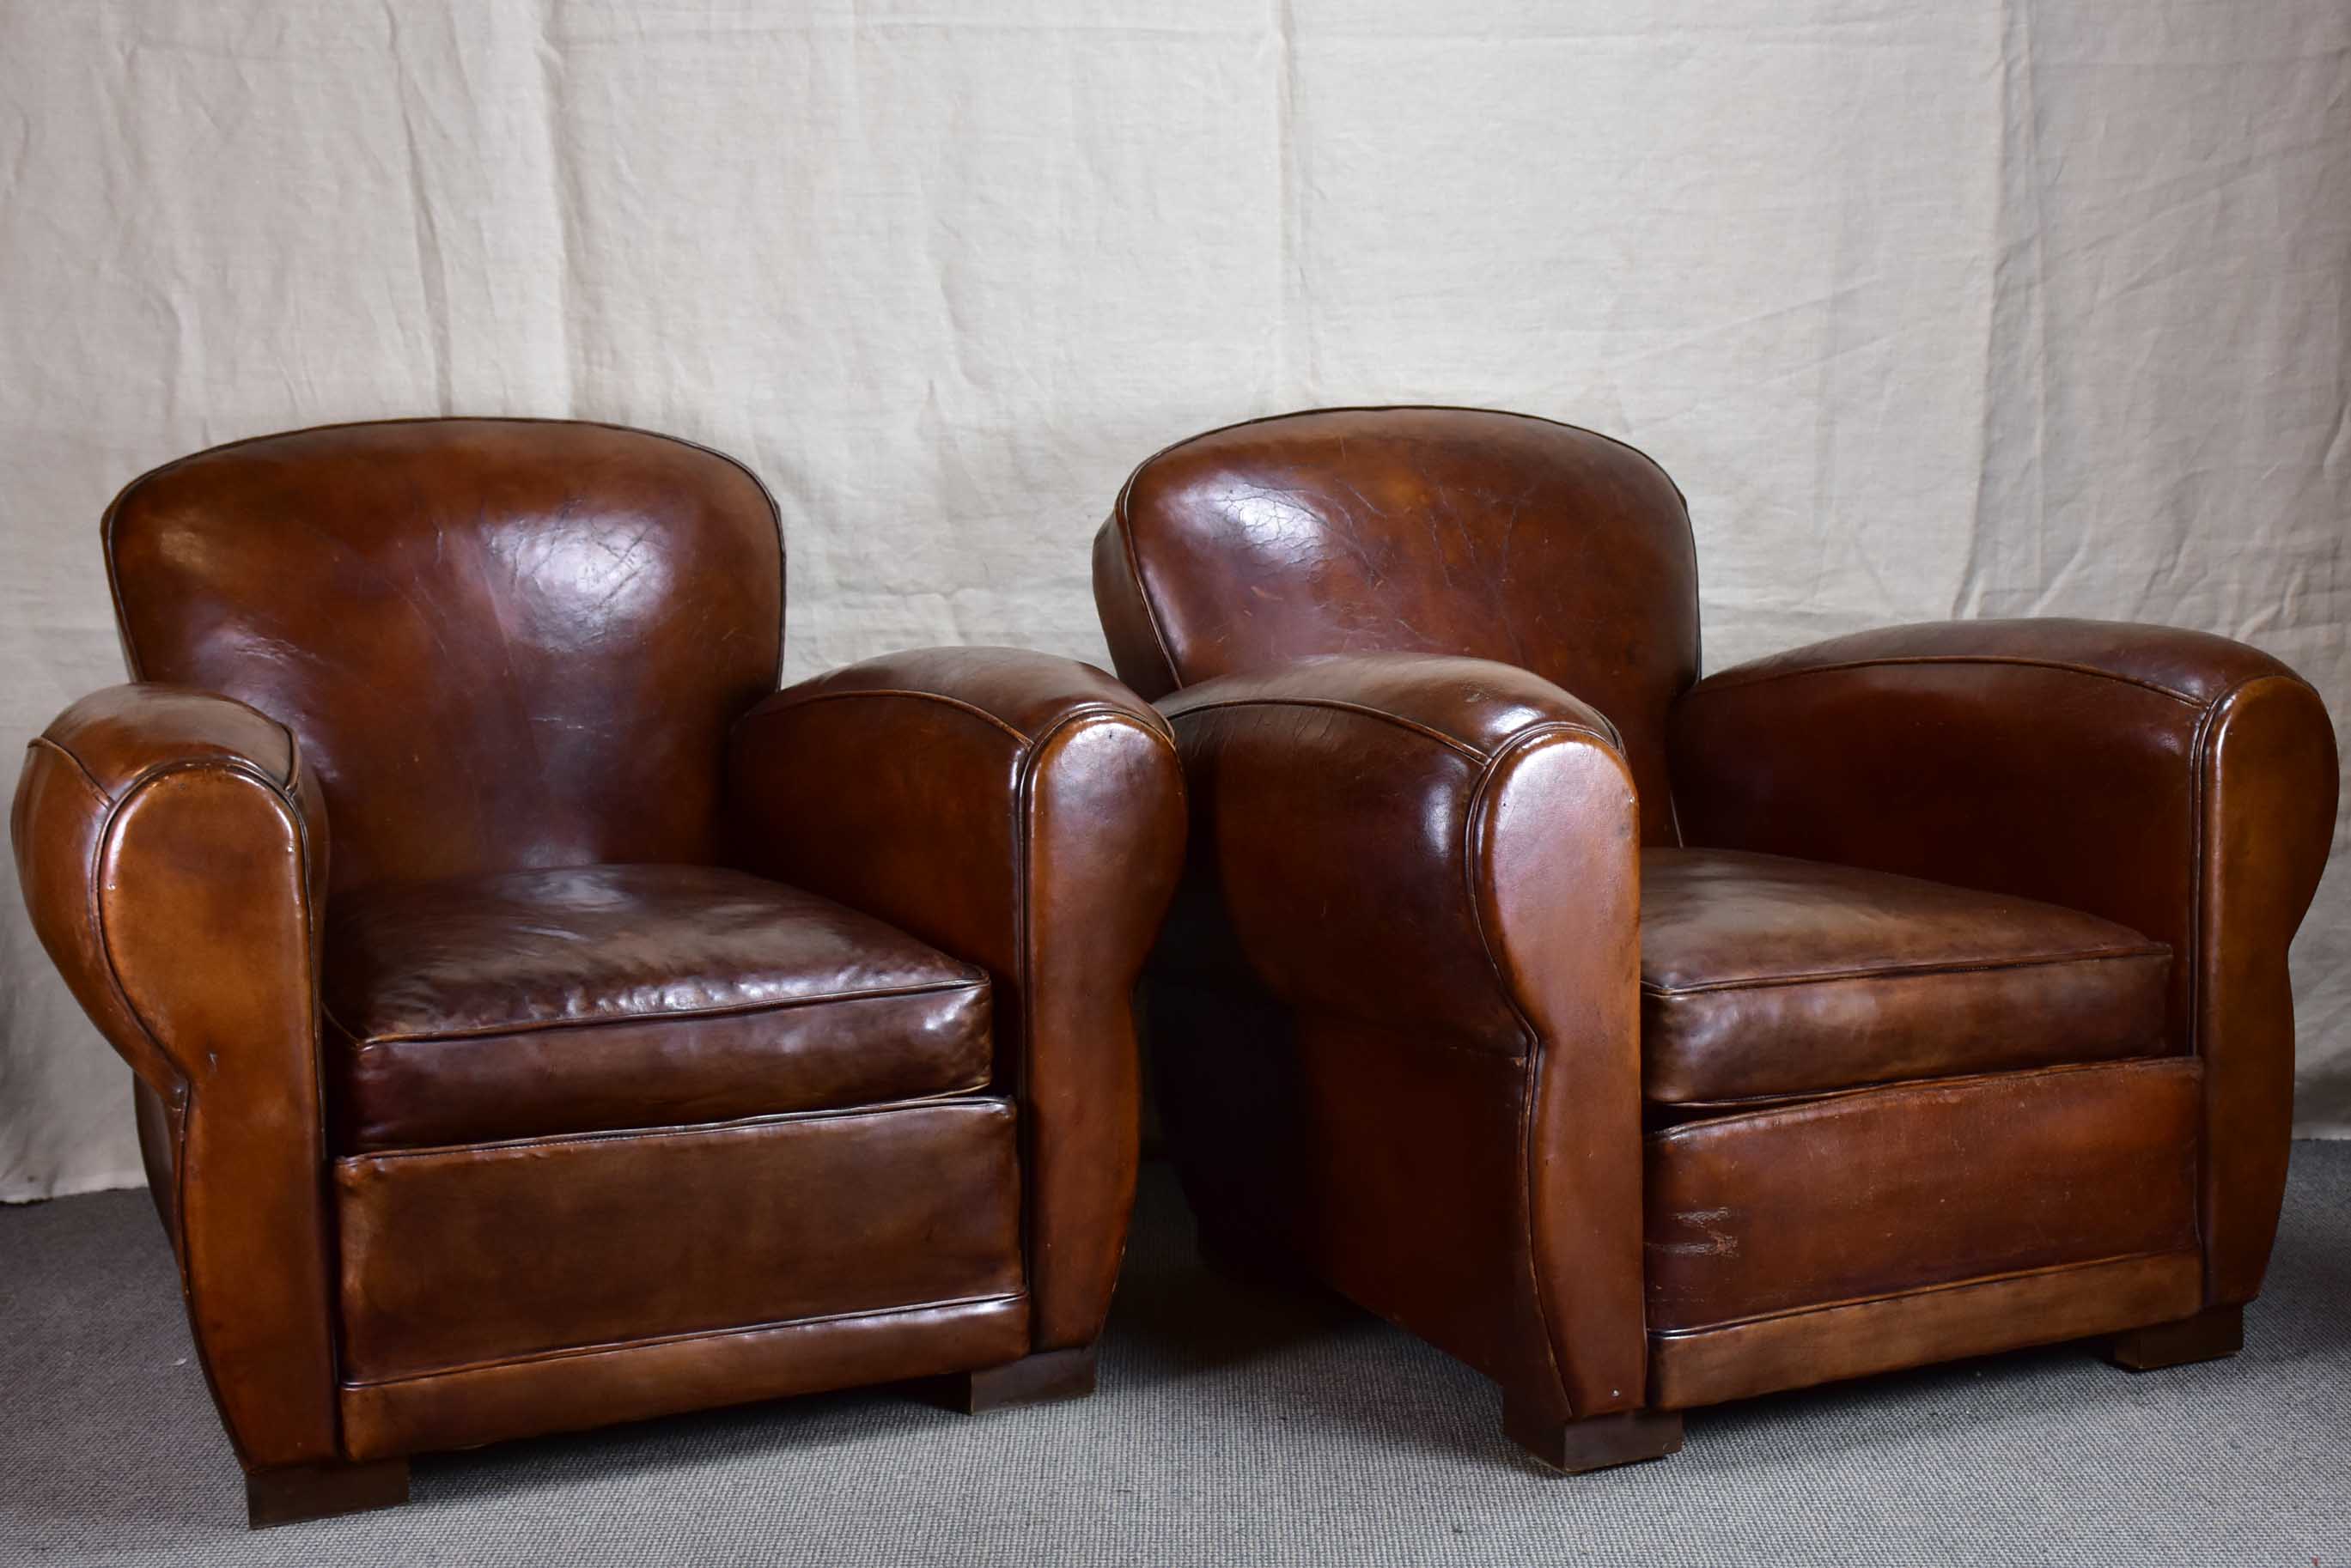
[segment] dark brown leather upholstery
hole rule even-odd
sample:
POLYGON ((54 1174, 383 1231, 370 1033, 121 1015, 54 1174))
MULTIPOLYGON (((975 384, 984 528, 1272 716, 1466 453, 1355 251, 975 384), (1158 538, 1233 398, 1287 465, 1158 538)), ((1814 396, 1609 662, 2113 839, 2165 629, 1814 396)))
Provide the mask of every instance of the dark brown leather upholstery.
POLYGON ((138 1076, 141 1138, 180 1266, 194 1337, 261 1521, 397 1500, 407 1453, 860 1382, 986 1376, 1042 1353, 1065 1386, 1105 1315, 1133 1191, 1138 1112, 1130 993, 1181 861, 1181 774, 1164 721, 1113 680, 1073 661, 994 649, 911 654, 776 692, 783 567, 773 504, 739 464, 688 443, 606 426, 460 419, 327 428, 218 448, 135 481, 108 514, 107 549, 134 682, 77 702, 30 748, 11 827, 35 928, 78 997, 138 1076))
POLYGON ((1671 737, 1681 813, 1694 842, 1834 861, 2061 904, 2125 925, 2172 949, 2168 1048, 2196 1053, 2205 1064, 2200 1212, 2209 1303, 2237 1305, 2258 1293, 2282 1201, 2291 1127, 2294 1042, 2287 950, 2314 894, 2331 844, 2340 764, 2325 703, 2279 660, 2222 638, 2154 627, 2047 619, 1892 628, 1758 661, 1711 676, 1677 710, 1671 737))
POLYGON ((389 1149, 852 1107, 985 1088, 992 1075, 987 974, 827 898, 741 872, 705 867, 609 865, 383 886, 343 898, 329 919, 322 983, 346 1151, 389 1149))
POLYGON ((1467 656, 1520 668, 1572 692, 1614 722, 1642 796, 1644 842, 1674 842, 1664 754, 1666 711, 1698 675, 1698 635, 1695 549, 1680 493, 1647 457, 1601 434, 1515 414, 1457 410, 1395 408, 1322 410, 1232 426, 1176 444, 1135 471, 1095 545, 1096 593, 1121 674, 1152 700, 1200 681, 1320 654, 1395 652, 1467 656), (1562 514, 1579 519, 1573 531, 1545 525, 1562 514))
POLYGON ((1680 1107, 1783 1098, 1872 1085, 2163 1053, 2169 951, 2127 929, 2061 907, 1843 866, 1724 850, 1657 848, 1642 855, 1641 958, 1645 1093, 1653 1103, 1680 1107))
POLYGON ((709 862, 720 857, 719 803, 726 726, 777 683, 781 651, 782 571, 775 508, 756 479, 734 461, 675 439, 590 424, 482 419, 339 426, 242 441, 181 459, 127 485, 104 520, 107 557, 131 678, 236 697, 290 727, 337 812, 332 887, 603 862, 709 862))
POLYGON ((1169 1139, 1211 1251, 1320 1277, 1501 1381, 1508 1431, 1551 1462, 1582 1468, 1670 1452, 1681 1407, 1958 1355, 2119 1331, 2135 1366, 2227 1349, 2274 1234, 2290 1112, 2292 1026, 2284 954, 2325 859, 2336 787, 2332 732, 2316 695, 2273 659, 2210 636, 2084 622, 1982 622, 1867 633, 1698 680, 1694 556, 1682 499, 1653 462, 1605 438, 1518 415, 1456 409, 1365 409, 1265 419, 1176 443, 1136 470, 1095 542, 1095 597, 1119 670, 1169 715, 1185 762, 1193 829, 1186 878, 1147 981, 1169 1139))

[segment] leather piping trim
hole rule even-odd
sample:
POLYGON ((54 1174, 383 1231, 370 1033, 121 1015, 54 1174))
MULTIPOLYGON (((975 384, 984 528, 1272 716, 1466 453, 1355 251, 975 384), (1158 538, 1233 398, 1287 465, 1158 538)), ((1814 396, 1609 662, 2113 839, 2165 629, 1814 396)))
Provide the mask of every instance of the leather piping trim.
MULTIPOLYGON (((1644 1143, 1653 1145, 1675 1141, 1733 1123, 1742 1123, 1774 1115, 1806 1110, 1822 1104, 1855 1096, 1897 1090, 1947 1091, 1998 1079, 2036 1078, 2086 1072, 2142 1071, 2180 1063, 2189 1064, 2200 1078, 2202 1060, 2191 1053, 2168 1055, 2120 1057, 2107 1060, 1917 1079, 1903 1079, 1823 1091, 1792 1099, 1779 1096, 1752 1109, 1679 1123, 1645 1133, 1644 1143)), ((1745 1102, 1714 1102, 1735 1105, 1745 1102)))
MULTIPOLYGON (((1540 1035, 1499 961, 1486 925, 1487 861, 1479 852, 1493 796, 1507 763, 1514 753, 1531 751, 1546 738, 1540 724, 1520 732, 1487 760, 1472 789, 1464 815, 1462 859, 1468 899, 1473 926, 1495 983, 1520 1032, 1522 1059, 1516 1132, 1520 1175, 1520 1207, 1524 1220, 1520 1255, 1529 1298, 1533 1304, 1545 1361, 1564 1408, 1576 1415, 1560 1361, 1553 1313, 1536 1253, 1534 1193, 1536 1179, 1535 1120, 1545 1054, 1540 1035)), ((1557 726, 1575 733, 1590 733, 1583 726, 1557 726)))
POLYGON ((912 688, 856 687, 791 694, 787 701, 766 701, 737 721, 737 729, 758 721, 777 717, 816 703, 862 698, 896 698, 937 703, 975 716, 1026 746, 1035 746, 1064 723, 1090 717, 1105 716, 1123 719, 1142 729, 1164 734, 1165 718, 1153 711, 1140 711, 1102 701, 1087 701, 1057 712, 1032 735, 984 707, 948 694, 912 688))
POLYGON ((380 1045, 486 1038, 513 1034, 639 1025, 651 1026, 705 1019, 747 1016, 839 1003, 891 1000, 961 992, 986 992, 988 982, 984 976, 969 981, 932 982, 855 992, 835 992, 778 1000, 666 1012, 581 1018, 522 1020, 508 1023, 406 1032, 377 1032, 362 1035, 336 1022, 362 1054, 380 1045))
POLYGON ((1017 1115, 1012 1101, 1003 1096, 968 1095, 961 1091, 873 1105, 795 1112, 773 1113, 719 1121, 636 1128, 608 1128, 561 1134, 530 1135, 471 1143, 366 1151, 337 1157, 332 1162, 338 1168, 352 1168, 392 1160, 446 1157, 454 1153, 477 1155, 622 1140, 636 1140, 734 1133, 753 1133, 790 1125, 894 1114, 914 1107, 963 1104, 1017 1115))
POLYGON ((726 1339, 790 1328, 841 1322, 883 1320, 951 1308, 1005 1304, 1025 1300, 1028 1293, 1017 1291, 916 1303, 890 1308, 824 1314, 711 1330, 693 1330, 630 1339, 567 1346, 376 1378, 341 1381, 342 1389, 360 1390, 430 1381, 444 1376, 606 1355, 654 1346, 726 1339))
MULTIPOLYGON (((1125 711, 1102 704, 1090 704, 1061 714, 1042 730, 1021 757, 1011 800, 1015 889, 1015 955, 1019 967, 1015 984, 1019 1081, 1012 1086, 1013 1099, 1024 1103, 1028 1100, 1037 1010, 1031 1003, 1031 980, 1036 965, 1036 934, 1032 905, 1033 860, 1038 841, 1036 783, 1043 760, 1064 733, 1102 719, 1121 719, 1155 739, 1181 768, 1181 757, 1164 716, 1156 725, 1141 722, 1125 711)), ((1022 1115, 1016 1128, 1022 1177, 1020 1247, 1024 1278, 1034 1291, 1036 1281, 1032 1251, 1036 1194, 1033 1141, 1037 1135, 1034 1117, 1022 1115)), ((1131 1211, 1120 1236, 1120 1264, 1132 1232, 1131 1211)), ((1035 1346, 1040 1327, 1040 1314, 1031 1315, 1030 1344, 1035 1346)))
MULTIPOLYGON (((189 1265, 187 1130, 201 1100, 192 1076, 164 1048, 151 1021, 133 1004, 121 980, 107 929, 97 867, 107 860, 122 815, 148 786, 181 772, 214 771, 232 774, 259 784, 273 797, 292 826, 301 862, 300 910, 311 971, 308 990, 313 1071, 313 1115, 325 1143, 324 1066, 319 1060, 319 1009, 318 992, 317 889, 313 886, 307 822, 290 785, 269 779, 259 765, 239 757, 206 756, 152 764, 131 777, 119 795, 109 796, 75 758, 77 768, 90 783, 106 809, 95 840, 96 864, 91 867, 89 917, 109 983, 124 1013, 145 1036, 156 1059, 171 1066, 178 1077, 169 1087, 158 1086, 172 1111, 174 1251, 183 1303, 189 1310, 192 1340, 224 1431, 241 1464, 250 1459, 250 1448, 226 1415, 228 1408, 204 1334, 196 1331, 195 1293, 189 1265)), ((324 1281, 331 1376, 340 1364, 340 1303, 334 1280, 324 1281)), ((330 1259, 340 1254, 331 1202, 322 1181, 316 1194, 324 1252, 330 1259)), ((329 1397, 328 1416, 334 1448, 343 1449, 340 1407, 329 1397)), ((290 730, 279 723, 289 742, 288 781, 299 774, 298 746, 290 730)), ((50 741, 51 747, 71 758, 71 751, 50 741)))
MULTIPOLYGON (((1676 481, 1653 456, 1618 437, 1542 416, 1513 410, 1453 404, 1368 404, 1330 406, 1290 410, 1232 422, 1194 433, 1166 444, 1136 465, 1121 486, 1112 515, 1119 529, 1140 600, 1176 691, 1181 691, 1186 683, 1168 647, 1147 578, 1143 570, 1131 524, 1131 493, 1137 479, 1155 462, 1181 448, 1210 437, 1259 425, 1330 414, 1399 412, 1443 412, 1483 414, 1541 423, 1607 441, 1646 462, 1664 478, 1680 503, 1692 561, 1697 555, 1694 529, 1690 524, 1687 500, 1676 481)), ((1693 669, 1700 668, 1698 649, 1692 647, 1693 669)), ((1696 571, 1692 573, 1693 599, 1697 597, 1696 571)), ((1693 614, 1694 640, 1698 618, 1693 614)))
POLYGON ((1138 465, 1122 483, 1110 523, 1117 535, 1122 553, 1168 680, 1171 692, 1182 691, 1183 683, 1162 628, 1161 620, 1144 571, 1129 518, 1129 500, 1132 488, 1144 465, 1138 465))
POLYGON ((281 774, 273 774, 262 762, 233 752, 208 753, 201 755, 173 757, 143 765, 112 791, 103 784, 73 750, 45 733, 27 742, 27 748, 47 747, 68 758, 105 805, 119 805, 156 777, 172 772, 208 767, 246 773, 298 805, 301 798, 299 743, 288 726, 236 698, 195 688, 141 682, 177 692, 198 696, 244 709, 274 728, 286 739, 287 759, 281 774))
POLYGON ((1321 697, 1270 695, 1213 700, 1188 705, 1178 704, 1166 715, 1171 722, 1194 715, 1255 707, 1295 707, 1339 711, 1376 720, 1435 741, 1474 763, 1488 764, 1528 737, 1556 733, 1576 733, 1621 751, 1621 742, 1614 736, 1573 720, 1544 719, 1510 732, 1489 751, 1425 723, 1369 704, 1321 697))
POLYGON ((767 485, 747 463, 725 452, 676 435, 607 421, 507 415, 434 415, 380 420, 336 421, 256 434, 187 453, 147 471, 131 480, 118 492, 102 514, 100 531, 109 587, 128 670, 134 680, 142 679, 116 567, 114 532, 120 508, 141 485, 188 463, 223 452, 278 439, 340 431, 433 424, 492 424, 556 426, 605 430, 670 443, 718 459, 743 474, 767 504, 777 539, 778 555, 778 615, 774 682, 780 683, 783 661, 784 618, 788 597, 788 560, 779 505, 767 485))
POLYGON ((89 790, 99 807, 110 805, 112 798, 105 788, 73 751, 44 734, 36 736, 26 742, 26 752, 47 749, 64 758, 89 790))
POLYGON ((2207 699, 2154 680, 2078 662, 2022 655, 1952 653, 1947 654, 1889 655, 1798 665, 1744 673, 1735 668, 1697 684, 1685 695, 1692 697, 1802 677, 1910 666, 1966 665, 2003 665, 2046 670, 2107 680, 2141 689, 2199 709, 2215 705, 2228 695, 2207 699))
MULTIPOLYGON (((1690 1113, 1678 1121, 1645 1133, 1645 1138, 1661 1132, 1749 1113, 1797 1108, 1899 1086, 1927 1088, 1982 1078, 2052 1070, 2047 1064, 1996 1071, 1947 1074, 1925 1077, 1880 1079, 1857 1084, 1712 1099, 1668 1100, 1644 1096, 1644 1111, 1657 1113, 1690 1113)), ((2150 1054, 2143 1053, 2060 1064, 2064 1067, 2096 1068, 2138 1063, 2183 1062, 2197 1064, 2200 1073, 2200 1059, 2189 1053, 2150 1054)))
POLYGON ((1654 1343, 1699 1337, 1720 1331, 1874 1303, 1923 1297, 2009 1281, 2099 1269, 2114 1264, 2158 1259, 2193 1259, 2199 1255, 2195 1248, 2120 1254, 1971 1277, 1909 1289, 1806 1304, 1715 1323, 1650 1332, 1649 1338, 1654 1343))
POLYGON ((1873 980, 1896 981, 1963 973, 1987 972, 2108 961, 2170 959, 2170 949, 2162 943, 2149 943, 2141 947, 2087 950, 2071 953, 2030 955, 2014 959, 1957 960, 1909 966, 1888 964, 1778 975, 1747 977, 1683 985, 1663 985, 1643 981, 1642 994, 1665 1000, 1731 992, 1873 980))

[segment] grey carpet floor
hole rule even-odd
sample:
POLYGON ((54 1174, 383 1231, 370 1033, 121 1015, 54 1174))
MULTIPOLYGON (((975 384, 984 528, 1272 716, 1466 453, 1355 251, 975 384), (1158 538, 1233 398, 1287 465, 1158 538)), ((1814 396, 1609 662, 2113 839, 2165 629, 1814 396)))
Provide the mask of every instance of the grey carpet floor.
POLYGON ((1133 1249, 1105 1349, 1102 1391, 1087 1402, 962 1418, 881 1390, 821 1397, 418 1460, 407 1509, 246 1534, 238 1477, 193 1362, 166 1249, 142 1193, 107 1194, 0 1211, 0 1563, 2346 1563, 2351 1544, 2351 1144, 2300 1144, 2269 1290, 2249 1314, 2248 1350, 2237 1360, 2134 1377, 2062 1346, 1697 1412, 1683 1453, 1664 1462, 1572 1480, 1519 1459, 1499 1433, 1499 1395, 1480 1378, 1397 1331, 1331 1304, 1235 1286, 1196 1265, 1185 1209, 1164 1168, 1148 1170, 1133 1249))

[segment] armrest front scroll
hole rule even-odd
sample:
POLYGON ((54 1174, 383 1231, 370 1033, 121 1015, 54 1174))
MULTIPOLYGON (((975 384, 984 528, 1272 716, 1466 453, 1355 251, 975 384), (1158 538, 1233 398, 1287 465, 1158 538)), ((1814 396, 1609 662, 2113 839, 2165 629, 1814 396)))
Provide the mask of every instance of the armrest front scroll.
POLYGON ((173 1190, 160 1206, 170 1218, 194 1336, 229 1435, 248 1468, 329 1461, 338 1457, 314 956, 327 850, 324 812, 288 731, 225 697, 140 683, 99 692, 70 708, 30 745, 14 806, 11 829, 23 892, 37 935, 95 1024, 166 1107, 173 1190))
MULTIPOLYGON (((1192 820, 1190 869, 1155 972, 1172 993, 1219 998, 1186 1033, 1191 1102, 1275 1106, 1259 1133, 1227 1126, 1202 1136, 1220 1148, 1237 1137, 1271 1145, 1255 1166, 1289 1210, 1282 1244, 1310 1249, 1319 1269, 1351 1294, 1506 1382, 1514 1398, 1559 1418, 1631 1408, 1644 1397, 1637 975, 1639 804, 1608 721, 1555 686, 1517 667, 1457 657, 1382 654, 1321 658, 1195 685, 1164 701, 1183 753, 1192 820), (1215 1013, 1267 992, 1287 1022, 1251 1031, 1215 1013), (1245 1089, 1279 1055, 1299 1088, 1245 1089)), ((1237 1213, 1263 1206, 1260 1196, 1235 1190, 1210 1201, 1237 1213)), ((1229 1172, 1208 1168, 1196 1179, 1231 1187, 1229 1172)))
POLYGON ((896 655, 831 672, 768 698, 737 725, 729 772, 730 810, 745 864, 875 916, 991 973, 1000 1077, 1019 1097, 1026 1149, 1031 1299, 1038 1350, 1075 1347, 1099 1333, 1121 1260, 1136 1170, 1140 1096, 1131 992, 1179 873, 1183 828, 1181 774, 1163 720, 1119 683, 1078 661, 1007 649, 939 649, 896 655))
POLYGON ((2286 951, 2316 887, 2333 837, 2338 768, 2333 732, 2322 700, 2285 665, 2247 646, 2210 635, 2121 622, 2022 620, 1940 623, 1874 631, 1757 661, 1712 676, 1687 692, 1672 717, 1669 743, 1677 811, 1687 841, 1860 866, 2054 902, 2121 922, 2172 947, 2172 1045, 2201 1055, 2206 1070, 2204 1193, 2208 1299, 2218 1305, 2252 1299, 2265 1267, 2284 1176, 2292 1109, 2294 1033, 2286 951))

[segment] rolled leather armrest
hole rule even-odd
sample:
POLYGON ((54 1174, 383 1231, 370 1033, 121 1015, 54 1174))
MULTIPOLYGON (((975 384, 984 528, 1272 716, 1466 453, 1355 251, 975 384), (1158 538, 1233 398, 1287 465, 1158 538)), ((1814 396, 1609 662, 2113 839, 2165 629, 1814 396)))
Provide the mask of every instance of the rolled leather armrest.
MULTIPOLYGON (((1164 701, 1184 759, 1192 824, 1190 867, 1154 978, 1173 998, 1206 997, 1185 1036, 1200 1060, 1182 1100, 1228 1107, 1195 1143, 1270 1142, 1251 1165, 1287 1215, 1281 1243, 1308 1251, 1326 1279, 1505 1382, 1514 1400, 1562 1418, 1629 1408, 1643 1398, 1638 1003, 1638 795, 1614 732, 1599 712, 1526 670, 1464 657, 1373 654, 1316 658, 1191 686, 1164 701), (1295 1080, 1264 1103, 1284 1108, 1249 1133, 1247 1081, 1280 1056, 1295 1080), (1237 1049, 1262 992, 1288 1016, 1281 1026, 1237 1049)), ((1231 1224, 1263 1201, 1231 1187, 1225 1156, 1190 1176, 1231 1224)))
MULTIPOLYGON (((1190 686, 1164 701, 1186 764, 1196 865, 1209 879, 1241 959, 1273 992, 1292 1005, 1389 1023, 1410 1021, 1453 1043, 1520 1054, 1534 1047, 1549 941, 1623 917, 1612 943, 1629 944, 1633 907, 1622 890, 1522 885, 1524 868, 1585 853, 1559 847, 1594 836, 1615 857, 1609 873, 1633 877, 1634 829, 1618 810, 1632 795, 1613 727, 1595 711, 1529 670, 1468 658, 1385 653, 1319 657, 1190 686)), ((1218 954, 1189 942, 1170 961, 1216 962, 1218 954)))
POLYGON ((2205 1221, 2209 1300, 2220 1304, 2252 1298, 2270 1252, 2290 1133, 2294 1034, 2286 950, 2314 893, 2333 836, 2338 769, 2333 730, 2318 695, 2285 665, 2247 646, 2207 634, 2132 624, 2053 619, 1939 623, 1870 631, 1761 659, 1710 676, 1685 694, 1670 718, 1668 753, 1684 840, 1860 866, 2050 901, 2117 920, 2172 947, 2171 1048, 2200 1054, 2206 1067, 2205 1221))
POLYGON ((153 684, 129 684, 77 701, 29 745, 12 814, 12 835, 22 888, 37 933, 85 1011, 162 1106, 168 1168, 152 1170, 173 1189, 158 1199, 172 1231, 197 1345, 233 1443, 249 1468, 329 1461, 338 1457, 315 980, 327 838, 323 809, 290 732, 249 707, 223 697, 153 684))
POLYGON ((991 973, 999 1081, 1019 1098, 1025 1143, 1032 1313, 1040 1351, 1084 1345, 1099 1334, 1123 1251, 1138 1158, 1139 1085, 1132 992, 1180 871, 1183 828, 1181 774, 1165 721, 1111 677, 1074 660, 1008 649, 937 649, 898 654, 839 670, 774 694, 737 722, 729 765, 730 817, 746 866, 878 917, 991 973))

